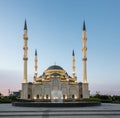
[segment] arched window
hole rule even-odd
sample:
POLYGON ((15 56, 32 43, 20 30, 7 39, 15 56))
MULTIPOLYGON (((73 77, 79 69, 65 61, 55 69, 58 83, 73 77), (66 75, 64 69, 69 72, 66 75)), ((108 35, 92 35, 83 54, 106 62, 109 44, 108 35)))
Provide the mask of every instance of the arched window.
POLYGON ((48 99, 48 95, 46 95, 46 99, 48 99))
POLYGON ((65 99, 65 95, 63 95, 63 99, 65 99))
POLYGON ((57 86, 58 84, 58 79, 54 79, 53 82, 53 86, 57 86))
POLYGON ((59 82, 57 78, 55 78, 52 82, 52 89, 54 90, 58 90, 59 86, 59 82))
POLYGON ((76 96, 72 95, 72 99, 74 99, 74 97, 76 96))
POLYGON ((29 95, 31 94, 28 94, 28 98, 29 100, 31 96, 29 95))
POLYGON ((36 98, 39 99, 39 95, 37 94, 36 98))

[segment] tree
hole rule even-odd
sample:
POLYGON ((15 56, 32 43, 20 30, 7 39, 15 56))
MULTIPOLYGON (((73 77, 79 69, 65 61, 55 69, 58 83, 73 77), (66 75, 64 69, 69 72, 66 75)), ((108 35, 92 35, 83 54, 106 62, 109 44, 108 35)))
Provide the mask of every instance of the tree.
POLYGON ((0 97, 4 96, 3 95, 0 91, 0 97))

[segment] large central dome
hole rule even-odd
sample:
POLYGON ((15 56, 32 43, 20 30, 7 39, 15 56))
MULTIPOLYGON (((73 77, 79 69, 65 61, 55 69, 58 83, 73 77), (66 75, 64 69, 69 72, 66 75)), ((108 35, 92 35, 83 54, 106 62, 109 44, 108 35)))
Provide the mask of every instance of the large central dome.
POLYGON ((63 68, 57 65, 53 65, 47 68, 49 69, 46 70, 55 70, 53 69, 61 70, 65 70, 63 68))

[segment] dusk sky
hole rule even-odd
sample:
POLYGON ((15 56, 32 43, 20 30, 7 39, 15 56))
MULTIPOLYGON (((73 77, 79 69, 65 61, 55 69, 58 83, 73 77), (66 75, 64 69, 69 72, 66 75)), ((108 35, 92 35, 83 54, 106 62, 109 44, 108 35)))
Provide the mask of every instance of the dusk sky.
POLYGON ((72 50, 74 49, 75 53, 76 65, 76 75, 78 78, 78 82, 82 82, 82 44, 82 31, 83 21, 85 20, 86 24, 87 36, 87 59, 87 77, 89 84, 90 93, 95 94, 97 90, 102 94, 120 95, 120 0, 0 0, 0 92, 5 95, 8 95, 8 88, 12 91, 17 91, 21 89, 21 84, 23 81, 23 31, 25 18, 27 20, 28 32, 28 49, 28 81, 33 81, 34 71, 34 53, 36 48, 38 52, 38 75, 40 75, 50 66, 55 64, 55 63, 63 68, 71 75, 72 65, 72 50))

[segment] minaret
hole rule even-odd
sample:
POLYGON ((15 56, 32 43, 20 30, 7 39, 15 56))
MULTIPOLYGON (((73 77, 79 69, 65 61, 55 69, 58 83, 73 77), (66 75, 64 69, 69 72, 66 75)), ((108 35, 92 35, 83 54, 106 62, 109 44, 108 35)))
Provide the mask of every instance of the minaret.
POLYGON ((86 33, 85 20, 83 23, 82 37, 82 55, 83 69, 83 77, 82 90, 82 98, 89 98, 90 95, 88 87, 87 76, 87 63, 86 65, 87 57, 86 53, 87 49, 86 42, 87 40, 86 33))
POLYGON ((82 54, 83 68, 83 83, 87 83, 87 67, 86 63, 87 59, 86 50, 87 52, 86 42, 87 40, 86 33, 85 20, 83 23, 82 37, 82 54))
POLYGON ((24 54, 23 58, 24 64, 24 74, 23 83, 27 83, 27 67, 28 53, 28 46, 27 45, 28 41, 27 28, 27 24, 25 19, 24 30, 24 32, 23 36, 24 44, 23 48, 24 54))
POLYGON ((37 74, 38 74, 37 70, 38 66, 38 61, 37 54, 37 50, 35 50, 35 54, 34 63, 35 64, 34 67, 35 71, 34 69, 34 78, 37 78, 37 74))
POLYGON ((75 56, 74 51, 73 49, 72 56, 72 75, 74 79, 75 77, 75 56))

